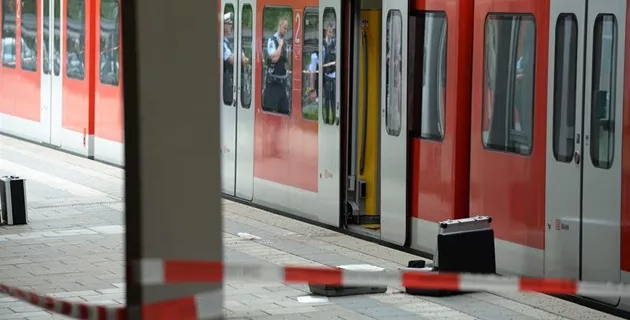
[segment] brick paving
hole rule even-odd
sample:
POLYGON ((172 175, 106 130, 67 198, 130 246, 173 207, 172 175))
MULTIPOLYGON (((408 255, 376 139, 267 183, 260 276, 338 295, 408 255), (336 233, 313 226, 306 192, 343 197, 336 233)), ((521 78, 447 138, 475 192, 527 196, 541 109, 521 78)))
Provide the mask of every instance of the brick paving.
MULTIPOLYGON (((30 222, 27 226, 0 226, 0 282, 69 300, 109 305, 124 305, 123 241, 124 231, 123 170, 107 165, 0 135, 0 175, 17 174, 27 178, 30 222)), ((224 315, 229 319, 457 319, 516 319, 621 319, 542 294, 502 294, 477 293, 445 298, 415 297, 400 293, 401 288, 390 288, 383 294, 330 298, 320 302, 301 301, 309 295, 307 285, 286 285, 279 283, 250 283, 229 280, 225 285, 224 315)), ((393 270, 418 257, 345 235, 232 202, 224 200, 224 259, 231 261, 310 265, 369 264, 393 270), (250 240, 238 233, 253 234, 261 239, 250 240)), ((65 319, 9 297, 0 296, 0 319, 65 319)))

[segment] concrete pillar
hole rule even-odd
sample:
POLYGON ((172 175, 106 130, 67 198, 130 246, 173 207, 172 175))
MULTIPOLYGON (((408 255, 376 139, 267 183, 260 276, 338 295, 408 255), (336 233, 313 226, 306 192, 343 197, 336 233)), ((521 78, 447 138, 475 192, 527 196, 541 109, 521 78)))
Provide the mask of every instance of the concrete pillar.
MULTIPOLYGON (((212 1, 122 0, 122 17, 125 142, 126 190, 126 261, 147 258, 213 260, 222 260, 222 215, 221 211, 219 142, 220 126, 218 83, 219 79, 219 26, 217 2, 212 1)), ((127 305, 132 309, 144 304, 193 295, 200 292, 215 293, 214 297, 203 304, 202 309, 223 312, 222 284, 176 285, 145 287, 127 281, 127 305)), ((144 319, 147 315, 139 316, 135 311, 128 319, 144 319)))

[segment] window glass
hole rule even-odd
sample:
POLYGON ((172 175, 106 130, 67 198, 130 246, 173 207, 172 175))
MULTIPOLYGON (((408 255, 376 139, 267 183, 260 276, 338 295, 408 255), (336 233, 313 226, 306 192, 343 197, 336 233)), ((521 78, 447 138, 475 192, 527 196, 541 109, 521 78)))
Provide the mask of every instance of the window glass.
POLYGON ((60 76, 61 66, 61 14, 60 16, 61 8, 61 0, 54 0, 54 36, 53 40, 54 50, 53 54, 54 60, 53 70, 55 76, 60 76))
POLYGON ((118 86, 120 79, 120 20, 118 0, 101 0, 100 17, 100 55, 99 59, 100 79, 101 83, 109 85, 118 86))
POLYGON ((399 136, 402 126, 402 70, 403 66, 402 55, 402 13, 398 10, 390 10, 387 15, 386 52, 386 130, 389 135, 395 136, 399 136))
POLYGON ((594 36, 591 102, 591 135, 590 152, 593 165, 597 167, 607 169, 611 167, 613 162, 615 141, 616 89, 616 61, 617 27, 615 16, 610 14, 602 14, 597 17, 595 24, 594 36))
POLYGON ((526 155, 530 155, 533 145, 533 114, 535 55, 535 43, 536 35, 535 24, 533 15, 518 15, 492 14, 487 17, 485 28, 484 78, 482 120, 482 143, 488 149, 526 155))
POLYGON ((16 35, 15 31, 16 25, 16 1, 8 0, 2 0, 2 44, 1 48, 2 60, 2 64, 4 67, 15 68, 16 64, 16 41, 15 39, 16 35))
POLYGON ((253 84, 252 73, 252 62, 253 38, 253 11, 251 5, 247 4, 242 6, 241 29, 240 31, 242 56, 241 84, 241 104, 243 108, 249 109, 251 105, 251 97, 253 84))
POLYGON ((49 75, 51 70, 50 65, 50 25, 49 21, 50 15, 50 0, 43 0, 44 4, 43 5, 43 12, 44 10, 43 17, 43 37, 42 50, 43 70, 44 74, 49 75))
POLYGON ((21 54, 21 69, 27 71, 37 71, 37 0, 22 0, 21 5, 22 5, 21 18, 21 38, 20 42, 21 54))
POLYGON ((332 8, 325 8, 323 20, 324 24, 322 34, 323 43, 321 44, 322 48, 322 62, 323 76, 322 101, 322 116, 324 124, 331 125, 335 123, 336 114, 337 80, 337 54, 336 23, 336 11, 332 8))
POLYGON ((85 71, 85 0, 68 0, 67 18, 66 22, 67 30, 67 62, 66 71, 68 78, 83 80, 85 71))
POLYGON ((223 104, 230 106, 234 105, 234 93, 236 68, 234 66, 234 62, 237 61, 235 53, 236 49, 234 41, 234 25, 236 16, 235 15, 234 7, 231 3, 224 6, 223 17, 222 63, 223 70, 222 71, 222 94, 223 104))
POLYGON ((292 42, 293 30, 292 9, 288 7, 265 7, 263 11, 262 26, 263 24, 262 37, 262 53, 263 58, 262 69, 262 86, 261 90, 262 96, 262 110, 269 112, 288 115, 291 111, 292 89, 292 42))
POLYGON ((576 76, 577 54, 577 21, 575 15, 571 14, 563 14, 557 19, 556 28, 554 74, 553 129, 553 154, 556 161, 565 162, 572 162, 575 148, 575 121, 576 99, 576 76))
POLYGON ((305 119, 317 121, 318 117, 319 85, 318 81, 319 65, 318 61, 319 47, 319 17, 318 8, 307 8, 304 14, 302 30, 303 30, 302 39, 303 39, 302 54, 303 71, 302 82, 302 114, 305 119))

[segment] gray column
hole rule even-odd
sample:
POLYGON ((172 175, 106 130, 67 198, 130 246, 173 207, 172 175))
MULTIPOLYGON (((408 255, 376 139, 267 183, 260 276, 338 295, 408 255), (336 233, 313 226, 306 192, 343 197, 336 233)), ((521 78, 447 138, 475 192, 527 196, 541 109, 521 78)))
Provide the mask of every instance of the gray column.
MULTIPOLYGON (((122 8, 124 105, 125 109, 126 225, 126 258, 128 262, 140 258, 222 260, 222 217, 221 213, 219 135, 220 122, 218 93, 219 73, 218 38, 219 26, 217 1, 122 0, 122 8)), ((176 285, 145 287, 127 281, 127 305, 134 309, 143 304, 193 295, 202 292, 216 292, 216 298, 202 306, 203 311, 223 309, 222 284, 176 285)), ((129 319, 142 319, 136 312, 129 319)))

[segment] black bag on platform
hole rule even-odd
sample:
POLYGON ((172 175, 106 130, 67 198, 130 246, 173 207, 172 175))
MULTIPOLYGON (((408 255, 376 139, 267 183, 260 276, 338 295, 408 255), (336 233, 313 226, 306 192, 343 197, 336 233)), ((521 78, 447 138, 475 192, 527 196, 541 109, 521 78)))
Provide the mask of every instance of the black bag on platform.
POLYGON ((27 206, 25 184, 25 180, 19 177, 11 176, 4 176, 0 178, 0 203, 2 210, 2 214, 1 216, 4 223, 11 225, 20 225, 27 224, 27 206))

